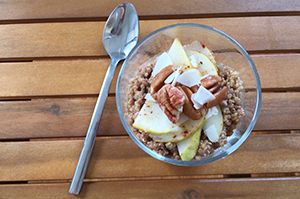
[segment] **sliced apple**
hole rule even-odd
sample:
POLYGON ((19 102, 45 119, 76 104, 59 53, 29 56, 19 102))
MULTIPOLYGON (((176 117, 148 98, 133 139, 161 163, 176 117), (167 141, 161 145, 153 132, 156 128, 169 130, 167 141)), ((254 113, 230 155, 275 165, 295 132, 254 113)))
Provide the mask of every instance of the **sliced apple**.
POLYGON ((170 133, 175 126, 167 117, 164 113, 159 106, 157 102, 149 100, 146 100, 145 104, 142 107, 140 111, 133 124, 133 128, 134 127, 142 131, 153 134, 166 134, 170 133))
POLYGON ((216 62, 212 53, 205 45, 197 41, 192 42, 191 44, 184 46, 184 48, 186 51, 190 50, 197 51, 203 54, 209 58, 212 63, 216 66, 216 62))
POLYGON ((223 116, 220 108, 218 104, 217 106, 214 106, 217 108, 218 112, 216 115, 212 115, 208 118, 205 121, 203 127, 204 133, 206 134, 210 141, 215 142, 216 142, 221 134, 221 133, 223 129, 223 116))
POLYGON ((194 67, 196 67, 200 72, 202 77, 203 76, 209 74, 214 75, 218 75, 217 68, 208 58, 208 57, 201 53, 196 51, 190 51, 192 50, 186 52, 186 53, 194 67))
POLYGON ((149 136, 153 138, 154 141, 159 142, 178 142, 182 140, 184 140, 193 135, 201 128, 204 122, 205 118, 203 117, 199 120, 193 120, 189 119, 185 122, 179 125, 177 125, 173 128, 172 128, 171 132, 170 132, 166 134, 149 134, 149 136))
POLYGON ((202 125, 196 132, 195 134, 191 136, 184 140, 177 142, 177 146, 180 156, 183 161, 188 161, 192 159, 196 154, 199 146, 200 138, 202 129, 202 125))
POLYGON ((173 43, 168 52, 169 57, 170 57, 173 64, 176 68, 181 68, 181 70, 186 71, 192 68, 194 68, 190 62, 190 61, 182 45, 178 39, 176 38, 173 43))

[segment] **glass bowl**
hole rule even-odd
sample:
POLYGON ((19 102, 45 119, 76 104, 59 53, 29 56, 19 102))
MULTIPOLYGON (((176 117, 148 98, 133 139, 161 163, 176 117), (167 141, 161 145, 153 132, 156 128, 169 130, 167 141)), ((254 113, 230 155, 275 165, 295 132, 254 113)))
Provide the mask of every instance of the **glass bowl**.
POLYGON ((236 150, 247 138, 251 132, 256 122, 259 113, 261 102, 261 88, 259 76, 256 68, 252 60, 244 48, 232 38, 228 35, 212 27, 196 24, 177 24, 162 28, 151 33, 141 40, 131 52, 123 64, 118 78, 116 90, 116 99, 118 111, 123 125, 129 135, 132 139, 140 148, 153 157, 164 162, 176 165, 185 166, 194 166, 206 164, 222 159, 236 150), (228 137, 228 141, 225 146, 216 150, 211 154, 198 160, 185 161, 172 159, 161 155, 153 151, 140 142, 133 132, 128 120, 124 115, 126 109, 127 97, 127 93, 129 86, 129 82, 135 75, 136 70, 147 61, 153 61, 163 52, 167 52, 176 37, 184 45, 189 44, 194 41, 199 41, 209 48, 213 53, 217 62, 227 65, 238 71, 244 87, 242 102, 245 113, 237 127, 232 135, 228 137))

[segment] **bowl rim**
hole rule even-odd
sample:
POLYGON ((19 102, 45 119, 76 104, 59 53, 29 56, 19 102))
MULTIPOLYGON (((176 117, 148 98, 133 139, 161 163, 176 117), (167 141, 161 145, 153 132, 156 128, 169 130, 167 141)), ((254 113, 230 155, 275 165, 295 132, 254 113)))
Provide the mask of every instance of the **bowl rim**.
POLYGON ((154 31, 146 36, 140 40, 136 46, 132 49, 123 63, 120 71, 118 76, 116 88, 116 100, 118 113, 122 123, 127 133, 136 144, 143 150, 151 156, 157 159, 167 163, 179 166, 198 166, 208 164, 224 158, 235 151, 248 137, 253 129, 258 117, 261 105, 261 85, 259 75, 253 61, 245 49, 235 40, 227 34, 215 28, 208 26, 200 24, 190 23, 181 23, 167 26, 154 31), (255 78, 256 86, 256 102, 254 111, 253 116, 249 125, 244 133, 236 143, 231 146, 226 150, 221 152, 215 156, 208 159, 203 158, 199 160, 185 161, 172 159, 161 155, 151 150, 138 140, 134 134, 131 130, 125 119, 121 104, 120 97, 120 93, 121 79, 126 65, 128 61, 136 50, 139 47, 148 39, 156 34, 166 30, 179 27, 190 28, 199 28, 209 30, 213 32, 230 40, 230 41, 239 51, 246 59, 251 67, 253 74, 255 78))

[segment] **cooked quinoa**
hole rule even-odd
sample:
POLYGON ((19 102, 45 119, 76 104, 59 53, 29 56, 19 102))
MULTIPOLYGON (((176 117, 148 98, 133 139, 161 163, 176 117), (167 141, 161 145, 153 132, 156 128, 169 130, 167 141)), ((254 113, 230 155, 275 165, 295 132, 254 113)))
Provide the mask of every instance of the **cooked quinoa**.
MULTIPOLYGON (((230 67, 217 62, 217 66, 219 75, 222 79, 221 86, 227 86, 228 88, 226 99, 221 102, 220 106, 223 116, 223 130, 219 139, 215 144, 210 141, 202 131, 198 150, 193 160, 198 160, 214 152, 214 150, 225 145, 227 142, 227 136, 231 135, 236 126, 244 114, 244 111, 242 107, 242 96, 243 86, 237 71, 230 67)), ((129 90, 127 96, 128 103, 126 109, 126 115, 129 121, 129 124, 132 125, 145 101, 144 97, 148 93, 152 81, 151 74, 154 67, 154 63, 138 69, 137 73, 133 79, 129 83, 129 90)), ((178 152, 176 143, 167 142, 169 143, 156 142, 145 132, 139 130, 132 127, 135 135, 143 144, 152 150, 164 156, 175 159, 180 160, 180 156, 178 152)))

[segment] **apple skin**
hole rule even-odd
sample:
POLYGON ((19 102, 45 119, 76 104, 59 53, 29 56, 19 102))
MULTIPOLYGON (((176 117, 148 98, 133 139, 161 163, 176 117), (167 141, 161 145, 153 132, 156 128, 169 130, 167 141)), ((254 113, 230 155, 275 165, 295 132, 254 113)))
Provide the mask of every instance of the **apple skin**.
POLYGON ((177 146, 180 156, 183 161, 188 161, 192 159, 196 154, 198 149, 201 135, 202 127, 202 125, 195 133, 195 134, 184 140, 179 142, 177 142, 177 146))

